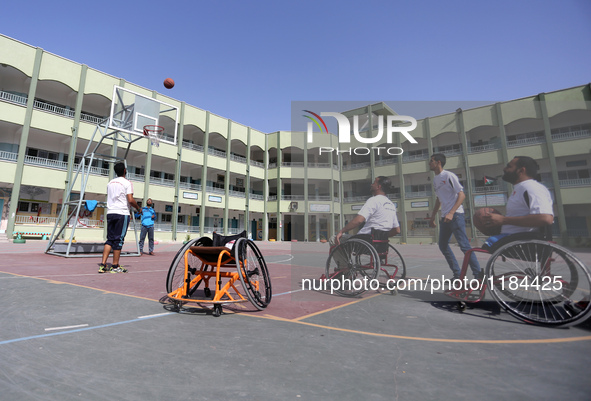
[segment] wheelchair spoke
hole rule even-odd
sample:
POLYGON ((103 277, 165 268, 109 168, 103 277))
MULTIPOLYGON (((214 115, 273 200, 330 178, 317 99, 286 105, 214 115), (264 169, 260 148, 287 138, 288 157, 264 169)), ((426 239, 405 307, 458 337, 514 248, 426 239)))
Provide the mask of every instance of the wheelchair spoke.
POLYGON ((591 277, 586 267, 566 249, 552 243, 532 240, 532 241, 518 241, 503 245, 490 259, 487 265, 487 277, 493 277, 490 288, 493 297, 511 314, 526 321, 540 324, 557 326, 573 324, 586 318, 590 313, 589 299, 591 292, 591 277))

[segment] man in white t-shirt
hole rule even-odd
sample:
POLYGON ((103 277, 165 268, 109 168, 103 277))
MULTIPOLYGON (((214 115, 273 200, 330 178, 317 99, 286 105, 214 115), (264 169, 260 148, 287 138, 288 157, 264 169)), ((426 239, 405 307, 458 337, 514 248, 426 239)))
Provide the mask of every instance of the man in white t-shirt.
POLYGON ((542 184, 534 180, 538 170, 538 165, 533 158, 525 156, 515 156, 504 169, 503 180, 510 183, 514 186, 513 191, 506 204, 506 215, 492 214, 485 216, 485 224, 492 226, 501 226, 501 235, 496 237, 497 241, 493 243, 490 238, 485 247, 496 249, 506 243, 519 239, 549 239, 545 231, 553 222, 554 216, 552 199, 549 190, 542 184))
POLYGON ((109 272, 114 273, 120 272, 125 273, 128 271, 119 265, 119 261, 122 248, 129 224, 130 219, 129 206, 133 206, 139 213, 140 209, 139 206, 133 197, 133 185, 125 178, 126 174, 126 169, 124 163, 119 163, 115 164, 114 169, 117 177, 109 182, 107 186, 107 241, 105 242, 102 261, 99 267, 99 273, 109 272), (112 249, 113 253, 113 264, 109 269, 107 266, 107 261, 112 249))
POLYGON ((370 188, 372 195, 366 202, 362 208, 354 218, 341 230, 334 236, 330 240, 331 245, 335 245, 339 244, 341 240, 346 240, 352 237, 345 233, 358 227, 363 224, 363 226, 355 236, 371 243, 372 228, 391 237, 400 233, 400 226, 397 218, 395 205, 386 195, 391 189, 391 183, 390 179, 384 176, 380 176, 375 179, 370 188))
MULTIPOLYGON (((446 163, 446 155, 438 153, 431 156, 429 163, 430 170, 434 172, 433 186, 437 197, 430 222, 430 227, 436 227, 435 220, 437 213, 441 207, 441 215, 439 237, 439 248, 453 273, 454 279, 459 279, 461 270, 449 244, 452 234, 454 235, 461 250, 465 253, 472 248, 466 233, 464 211, 462 204, 465 198, 463 187, 454 173, 443 169, 446 163)), ((472 253, 469 261, 472 272, 476 278, 480 278, 481 268, 474 252, 472 253)))

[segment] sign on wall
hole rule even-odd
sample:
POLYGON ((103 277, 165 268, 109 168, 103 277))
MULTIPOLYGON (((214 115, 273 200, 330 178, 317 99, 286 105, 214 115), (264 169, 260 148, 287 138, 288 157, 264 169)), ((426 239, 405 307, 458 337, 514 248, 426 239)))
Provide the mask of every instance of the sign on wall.
POLYGON ((474 207, 499 206, 504 206, 507 202, 507 198, 506 194, 492 194, 488 195, 478 195, 474 197, 474 207))
POLYGON ((197 200, 198 198, 198 194, 196 193, 187 192, 183 192, 183 198, 188 199, 192 199, 197 200))
POLYGON ((310 212, 330 212, 330 204, 318 204, 310 203, 309 206, 310 212))

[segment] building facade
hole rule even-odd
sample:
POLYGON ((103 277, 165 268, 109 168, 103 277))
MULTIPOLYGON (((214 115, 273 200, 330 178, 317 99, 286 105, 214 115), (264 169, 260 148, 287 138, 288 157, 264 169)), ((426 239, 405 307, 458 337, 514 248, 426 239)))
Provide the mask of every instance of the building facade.
MULTIPOLYGON (((485 188, 482 177, 502 174, 503 166, 515 155, 533 156, 540 164, 540 180, 551 189, 555 203, 555 235, 561 242, 573 246, 582 245, 589 236, 591 213, 587 205, 591 195, 591 86, 585 85, 420 120, 412 134, 418 143, 410 145, 404 138, 395 138, 405 153, 396 156, 374 149, 366 154, 347 153, 335 135, 318 136, 309 144, 305 133, 282 131, 266 133, 50 53, 5 36, 0 36, 0 209, 3 213, 0 228, 10 238, 14 232, 52 232, 68 187, 97 126, 109 114, 115 85, 179 107, 177 145, 152 146, 148 140, 134 142, 127 156, 128 177, 134 185, 134 195, 139 202, 152 197, 157 214, 156 237, 161 240, 181 240, 217 232, 229 234, 247 230, 256 240, 313 241, 326 239, 353 217, 367 198, 372 178, 381 175, 391 177, 396 190, 389 195, 397 204, 403 229, 399 242, 428 243, 436 241, 436 230, 428 227, 428 217, 435 201, 427 162, 431 153, 440 152, 448 155, 447 169, 456 173, 465 185, 467 215, 486 204, 502 211, 512 188, 502 182, 485 188), (322 147, 341 149, 340 153, 319 152, 322 147)), ((68 224, 77 224, 77 239, 104 239, 104 210, 98 207, 94 212, 74 217, 68 224)), ((111 165, 94 160, 92 173, 85 187, 86 199, 106 200, 106 184, 113 175, 111 165)), ((378 117, 396 114, 385 103, 379 103, 343 113, 349 118, 357 115, 366 122, 362 135, 374 138, 378 117)), ((118 156, 123 150, 115 144, 105 144, 104 152, 118 156)), ((468 218, 468 234, 473 238, 481 237, 468 218)))

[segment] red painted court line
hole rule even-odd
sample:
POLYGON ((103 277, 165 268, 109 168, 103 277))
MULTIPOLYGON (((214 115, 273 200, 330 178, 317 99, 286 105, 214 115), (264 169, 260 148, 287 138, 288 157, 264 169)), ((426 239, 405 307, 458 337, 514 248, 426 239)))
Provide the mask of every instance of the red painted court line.
MULTIPOLYGON (((38 251, 25 254, 16 253, 2 254, 2 264, 0 268, 3 272, 85 287, 130 296, 151 299, 157 301, 166 295, 165 283, 168 270, 177 250, 177 248, 167 252, 156 252, 155 256, 144 255, 140 257, 123 257, 121 261, 129 270, 128 274, 97 274, 99 258, 64 258, 43 253, 38 251)), ((283 319, 298 319, 356 301, 357 300, 306 290, 274 297, 264 313, 283 319)), ((312 267, 287 264, 275 264, 271 263, 269 267, 274 294, 279 294, 301 289, 297 286, 303 274, 309 272, 309 278, 319 277, 312 267)), ((289 255, 283 250, 266 250, 264 256, 289 255)))

